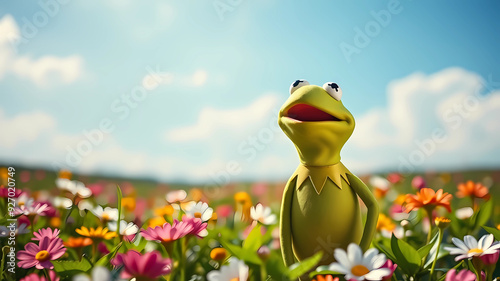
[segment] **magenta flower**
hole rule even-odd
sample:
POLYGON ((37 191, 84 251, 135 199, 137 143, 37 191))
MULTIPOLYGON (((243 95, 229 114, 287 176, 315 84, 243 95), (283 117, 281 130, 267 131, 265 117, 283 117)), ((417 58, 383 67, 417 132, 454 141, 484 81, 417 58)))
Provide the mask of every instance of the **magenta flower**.
POLYGON ((500 254, 500 250, 492 254, 488 254, 486 255, 480 256, 480 258, 485 265, 487 265, 487 266, 496 264, 499 259, 500 254))
POLYGON ((394 264, 391 259, 387 259, 387 260, 383 266, 380 268, 387 268, 391 271, 390 274, 382 278, 382 281, 391 280, 392 274, 393 276, 395 269, 396 271, 397 265, 398 264, 394 264))
POLYGON ((46 268, 53 269, 54 267, 51 261, 59 258, 66 252, 66 248, 63 246, 63 242, 61 238, 56 238, 51 240, 50 237, 43 237, 39 242, 39 246, 32 242, 26 244, 25 250, 19 251, 17 256, 19 260, 18 266, 24 268, 30 268, 35 267, 38 269, 42 269, 46 268))
POLYGON ((164 244, 167 243, 172 242, 192 233, 194 229, 194 225, 185 221, 180 221, 174 220, 173 224, 166 223, 162 226, 158 226, 154 228, 149 227, 149 228, 145 230, 141 230, 142 236, 147 240, 158 241, 164 244))
POLYGON ((193 230, 188 234, 201 238, 205 237, 208 233, 206 229, 207 227, 207 223, 205 223, 199 218, 184 216, 182 220, 182 222, 184 222, 193 226, 193 230))
MULTIPOLYGON (((452 269, 446 273, 445 281, 476 281, 476 274, 466 269, 461 270, 457 273, 454 269, 452 269)), ((485 275, 484 272, 481 273, 483 281, 485 279, 485 275)))
POLYGON ((412 180, 411 184, 415 189, 419 189, 419 190, 426 187, 426 183, 422 176, 415 176, 412 180))
POLYGON ((56 239, 60 233, 60 230, 58 229, 52 230, 51 228, 48 228, 44 229, 39 229, 38 232, 34 232, 33 234, 35 237, 31 239, 35 241, 40 241, 45 237, 49 237, 50 240, 56 239))
MULTIPOLYGON (((46 280, 45 276, 40 276, 35 273, 32 273, 21 279, 19 280, 22 281, 49 281, 47 280, 46 280)), ((53 270, 49 270, 49 276, 52 281, 59 281, 60 279, 53 270)))
POLYGON ((172 264, 170 259, 163 259, 160 253, 156 251, 149 252, 142 255, 138 252, 134 250, 130 250, 125 254, 119 254, 110 262, 115 266, 123 266, 123 269, 121 273, 121 277, 128 280, 134 277, 139 281, 156 279, 163 275, 170 274, 172 264))

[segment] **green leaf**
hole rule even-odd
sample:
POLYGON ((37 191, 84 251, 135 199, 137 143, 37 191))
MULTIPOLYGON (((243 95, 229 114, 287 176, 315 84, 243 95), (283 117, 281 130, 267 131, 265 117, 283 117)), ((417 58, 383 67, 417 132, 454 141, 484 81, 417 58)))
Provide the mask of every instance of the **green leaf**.
POLYGON ((262 237, 261 233, 262 225, 258 224, 252 229, 250 233, 247 237, 243 242, 243 249, 256 252, 260 247, 262 244, 262 237))
POLYGON ((484 226, 482 228, 491 234, 493 234, 496 240, 500 240, 500 230, 499 230, 495 228, 484 226))
POLYGON ((223 239, 220 239, 219 243, 220 242, 226 250, 228 250, 231 254, 235 256, 239 259, 253 264, 262 265, 262 261, 258 256, 256 252, 257 251, 252 251, 244 249, 242 247, 232 244, 227 241, 223 239))
POLYGON ((489 200, 481 206, 479 210, 474 214, 472 218, 473 224, 473 229, 477 229, 479 227, 484 225, 488 222, 491 217, 493 211, 494 203, 492 198, 491 200, 489 200))
POLYGON ((396 260, 394 254, 390 248, 390 243, 384 242, 386 241, 390 242, 390 240, 384 239, 384 241, 379 241, 378 243, 374 243, 375 246, 380 252, 384 253, 387 257, 388 258, 395 262, 396 260))
POLYGON ((396 262, 403 272, 410 276, 414 276, 419 271, 422 261, 419 254, 417 250, 416 250, 409 244, 402 240, 397 239, 394 235, 392 235, 391 242, 391 248, 393 253, 396 258, 396 262))
POLYGON ((115 246, 111 251, 111 252, 102 257, 97 261, 95 265, 98 266, 105 266, 109 265, 111 260, 115 257, 118 252, 118 251, 123 244, 123 242, 121 242, 115 246))
POLYGON ((291 279, 295 279, 306 273, 310 270, 315 266, 316 266, 321 259, 323 255, 323 251, 320 251, 311 257, 310 257, 299 263, 294 264, 290 266, 290 270, 287 275, 291 279))
POLYGON ((419 249, 418 248, 418 253, 419 255, 422 259, 426 257, 428 255, 434 244, 433 243, 429 243, 431 244, 428 244, 424 246, 419 249))
POLYGON ((86 272, 92 268, 92 266, 90 262, 86 259, 83 259, 79 261, 58 261, 52 262, 54 266, 54 270, 58 273, 63 273, 71 271, 79 271, 86 272))
POLYGON ((122 195, 123 197, 122 192, 118 184, 117 187, 117 204, 118 214, 117 229, 116 231, 117 235, 120 235, 120 223, 122 210, 121 205, 122 195))

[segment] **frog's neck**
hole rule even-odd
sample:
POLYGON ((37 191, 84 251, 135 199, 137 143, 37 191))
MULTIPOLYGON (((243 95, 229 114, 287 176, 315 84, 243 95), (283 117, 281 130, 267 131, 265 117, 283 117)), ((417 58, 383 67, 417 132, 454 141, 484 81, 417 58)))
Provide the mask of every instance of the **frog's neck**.
POLYGON ((319 146, 306 146, 302 145, 300 147, 296 145, 300 160, 303 165, 309 167, 316 167, 331 166, 340 163, 341 158, 340 155, 340 147, 330 146, 317 147, 319 146))

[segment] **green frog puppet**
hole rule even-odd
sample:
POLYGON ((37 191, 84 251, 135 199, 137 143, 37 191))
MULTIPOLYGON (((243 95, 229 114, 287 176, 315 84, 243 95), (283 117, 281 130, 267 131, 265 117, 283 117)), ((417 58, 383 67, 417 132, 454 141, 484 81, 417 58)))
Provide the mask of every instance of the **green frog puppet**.
POLYGON ((290 96, 280 110, 278 124, 294 144, 298 152, 301 163, 286 185, 282 200, 280 226, 281 249, 285 264, 289 266, 294 263, 308 258, 318 251, 324 251, 324 257, 321 263, 325 265, 334 262, 333 252, 336 247, 346 249, 350 243, 358 243, 364 251, 368 248, 375 233, 379 210, 377 202, 367 186, 340 162, 340 151, 353 132, 355 125, 354 118, 341 101, 342 90, 336 83, 328 82, 321 87, 309 84, 306 80, 296 80, 290 87, 290 96), (367 207, 367 219, 363 229, 358 196, 367 207))

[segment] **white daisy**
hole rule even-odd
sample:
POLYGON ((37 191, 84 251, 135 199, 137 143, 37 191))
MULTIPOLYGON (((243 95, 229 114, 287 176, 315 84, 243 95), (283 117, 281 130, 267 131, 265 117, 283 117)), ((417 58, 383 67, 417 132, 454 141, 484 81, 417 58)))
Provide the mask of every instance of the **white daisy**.
POLYGON ((182 202, 186 199, 187 195, 186 191, 182 190, 176 190, 174 191, 168 192, 166 195, 166 200, 170 203, 175 203, 182 202))
POLYGON ((99 205, 92 209, 91 212, 100 219, 104 221, 117 221, 118 219, 118 209, 114 208, 108 207, 103 208, 103 207, 99 205))
POLYGON ((363 254, 361 249, 357 244, 351 243, 348 247, 347 252, 342 249, 335 249, 334 254, 336 261, 328 266, 328 270, 329 270, 345 274, 345 280, 381 280, 385 277, 391 274, 391 270, 387 268, 380 268, 386 263, 386 258, 384 254, 379 254, 377 249, 373 248, 370 249, 363 254))
POLYGON ((77 181, 69 181, 66 185, 65 189, 72 193, 74 195, 76 195, 82 198, 87 198, 91 196, 92 195, 92 191, 88 188, 81 182, 77 181))
POLYGON ((269 207, 265 207, 260 203, 259 203, 254 207, 252 206, 250 210, 250 214, 252 219, 261 223, 265 225, 272 225, 276 223, 277 222, 277 218, 275 214, 272 214, 271 208, 269 207))
POLYGON ((457 261, 464 259, 470 259, 473 257, 477 257, 485 255, 493 254, 500 249, 500 242, 494 242, 494 238, 493 234, 484 235, 484 236, 480 238, 479 243, 472 235, 466 235, 463 241, 457 238, 452 238, 452 242, 458 247, 443 247, 450 252, 450 255, 458 255, 454 260, 457 261))
POLYGON ((69 209, 73 204, 72 200, 68 199, 70 198, 56 196, 56 197, 53 198, 52 202, 54 206, 54 207, 64 209, 69 209))
POLYGON ((213 213, 213 209, 209 207, 210 206, 206 203, 201 201, 196 203, 192 201, 186 206, 185 206, 184 210, 186 214, 187 215, 191 217, 199 218, 203 221, 207 221, 212 217, 213 213))
POLYGON ((470 207, 466 207, 458 209, 455 211, 455 215, 458 219, 463 220, 470 218, 474 213, 473 209, 470 207))
MULTIPOLYGON (((120 222, 120 235, 124 236, 133 235, 137 233, 139 231, 139 227, 135 224, 132 222, 127 223, 126 221, 122 220, 120 222)), ((116 232, 117 228, 117 222, 115 221, 113 221, 108 223, 108 227, 110 231, 116 232)))
POLYGON ((220 270, 214 270, 208 273, 207 276, 208 281, 231 281, 235 280, 240 281, 245 281, 248 279, 248 275, 249 267, 243 262, 232 256, 229 260, 229 264, 221 266, 220 270))

